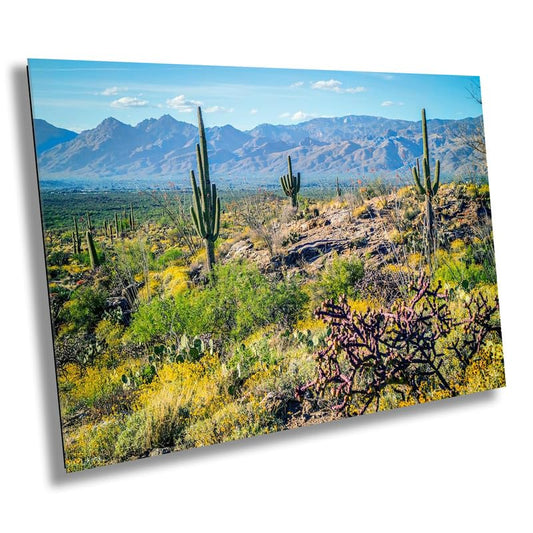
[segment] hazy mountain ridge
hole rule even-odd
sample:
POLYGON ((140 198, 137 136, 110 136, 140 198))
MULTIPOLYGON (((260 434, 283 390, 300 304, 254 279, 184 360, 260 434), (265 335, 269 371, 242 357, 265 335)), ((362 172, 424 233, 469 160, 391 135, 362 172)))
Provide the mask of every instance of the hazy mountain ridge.
POLYGON ((62 143, 67 142, 73 139, 78 135, 76 132, 61 128, 56 127, 44 120, 40 119, 34 119, 34 130, 36 142, 36 150, 38 155, 62 143))
MULTIPOLYGON (((420 122, 369 116, 347 116, 331 118, 317 118, 294 125, 261 124, 248 131, 241 131, 229 125, 206 128, 212 174, 231 180, 257 176, 280 175, 286 171, 286 155, 291 154, 295 170, 312 175, 358 174, 372 172, 392 173, 411 166, 422 153, 421 129, 420 122)), ((92 177, 107 176, 156 177, 167 176, 175 180, 186 180, 191 169, 196 168, 195 153, 198 132, 196 127, 188 123, 178 121, 169 115, 164 115, 158 119, 146 119, 135 126, 125 124, 112 117, 106 119, 96 127, 38 153, 40 177, 92 177)), ((432 155, 441 160, 442 173, 452 175, 476 169, 477 160, 470 149, 462 144, 457 137, 459 130, 475 129, 482 117, 457 120, 434 119, 427 121, 432 155)), ((37 146, 42 145, 36 128, 37 146)))

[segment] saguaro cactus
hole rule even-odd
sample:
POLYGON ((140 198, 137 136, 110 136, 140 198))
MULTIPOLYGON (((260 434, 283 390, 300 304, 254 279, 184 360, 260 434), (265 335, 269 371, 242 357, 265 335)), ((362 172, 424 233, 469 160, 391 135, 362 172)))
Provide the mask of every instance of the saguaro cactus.
POLYGON ((219 235, 220 223, 220 200, 218 196, 215 184, 211 184, 209 174, 209 168, 207 146, 203 121, 200 107, 198 107, 198 116, 199 144, 196 145, 196 151, 199 180, 199 187, 197 184, 194 172, 195 171, 191 170, 191 182, 193 193, 193 202, 191 208, 191 214, 197 233, 204 241, 207 258, 207 270, 211 271, 215 261, 214 244, 219 235))
POLYGON ((340 198, 342 194, 342 191, 340 186, 338 177, 336 177, 336 196, 340 198))
POLYGON ((440 181, 440 160, 435 161, 434 181, 432 181, 430 169, 427 127, 425 109, 422 109, 422 128, 423 150, 422 170, 423 174, 423 182, 422 178, 419 159, 416 164, 412 169, 416 190, 425 197, 425 237, 428 260, 431 261, 431 255, 435 252, 437 244, 437 235, 434 211, 432 202, 434 197, 438 192, 440 181))
POLYGON ((100 264, 99 261, 91 231, 87 230, 86 234, 88 253, 89 251, 89 257, 91 268, 94 270, 100 264))
POLYGON ((290 155, 287 157, 288 161, 288 174, 284 175, 280 178, 280 182, 284 192, 287 196, 291 198, 291 206, 296 209, 298 206, 297 196, 299 192, 300 188, 300 175, 299 171, 296 175, 293 175, 292 170, 291 158, 290 155))
POLYGON ((92 231, 93 228, 92 223, 91 216, 89 212, 86 213, 86 217, 87 229, 90 231, 92 231))
POLYGON ((73 241, 73 246, 74 254, 79 254, 81 251, 81 239, 79 235, 78 225, 76 217, 73 217, 74 224, 73 241))
POLYGON ((134 205, 130 204, 129 216, 129 220, 130 230, 133 231, 134 231, 135 228, 134 227, 135 222, 134 219, 133 206, 134 205))

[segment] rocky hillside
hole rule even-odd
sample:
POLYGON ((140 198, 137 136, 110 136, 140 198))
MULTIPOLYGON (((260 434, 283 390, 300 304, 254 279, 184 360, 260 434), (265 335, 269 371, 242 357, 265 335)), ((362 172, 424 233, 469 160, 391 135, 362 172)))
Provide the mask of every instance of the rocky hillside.
MULTIPOLYGON (((423 264, 421 253, 424 217, 421 204, 412 187, 407 187, 388 195, 363 200, 347 195, 338 200, 309 207, 295 219, 276 222, 269 229, 274 239, 274 254, 270 253, 258 232, 251 231, 236 235, 221 248, 220 252, 225 262, 241 258, 253 261, 265 272, 275 272, 282 268, 308 277, 317 275, 334 256, 359 256, 370 269, 381 269, 389 265, 406 264, 415 260, 423 264)), ((435 203, 436 216, 439 227, 439 241, 444 249, 449 248, 451 243, 457 240, 470 242, 483 239, 480 228, 491 230, 491 215, 488 188, 470 187, 463 184, 442 185, 435 203)))

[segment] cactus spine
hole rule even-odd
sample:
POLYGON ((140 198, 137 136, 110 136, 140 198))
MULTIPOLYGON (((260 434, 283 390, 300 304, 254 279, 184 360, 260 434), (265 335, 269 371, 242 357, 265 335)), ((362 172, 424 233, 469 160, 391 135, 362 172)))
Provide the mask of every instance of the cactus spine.
POLYGON ((215 184, 211 184, 209 174, 209 168, 207 146, 203 121, 200 107, 198 107, 198 116, 199 144, 196 145, 196 151, 199 180, 199 187, 197 184, 194 172, 195 171, 191 170, 191 182, 193 193, 193 200, 191 208, 191 215, 195 227, 198 234, 204 241, 207 257, 207 270, 211 271, 215 262, 214 244, 219 235, 220 223, 220 200, 218 196, 215 184))
POLYGON ((431 257, 436 250, 437 242, 437 235, 433 205, 433 198, 437 194, 440 183, 440 160, 435 161, 434 181, 432 181, 430 169, 427 127, 425 109, 422 109, 422 135, 423 145, 422 176, 420 166, 420 162, 417 158, 416 165, 412 169, 413 176, 416 189, 420 194, 425 196, 425 231, 426 249, 428 262, 431 262, 431 257))
POLYGON ((295 177, 292 172, 292 168, 291 159, 290 155, 287 157, 288 161, 288 174, 281 177, 280 180, 281 185, 286 196, 291 197, 291 206, 296 209, 298 206, 297 196, 299 192, 300 188, 300 175, 299 171, 295 177))
POLYGON ((92 235, 92 232, 88 229, 86 233, 87 245, 91 267, 93 270, 100 265, 99 260, 95 247, 94 242, 92 235))

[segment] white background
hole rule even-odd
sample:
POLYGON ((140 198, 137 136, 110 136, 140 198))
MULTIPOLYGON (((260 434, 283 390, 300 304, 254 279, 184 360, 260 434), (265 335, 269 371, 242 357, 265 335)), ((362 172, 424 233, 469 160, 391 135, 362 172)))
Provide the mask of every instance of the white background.
POLYGON ((238 2, 233 0, 198 2, 169 2, 53 1, 7 3, 4 7, 0 34, 2 63, 0 254, 1 372, 1 521, 5 531, 332 531, 524 531, 531 531, 532 473, 531 408, 532 372, 532 193, 531 30, 525 2, 407 1, 238 2), (40 229, 24 68, 27 57, 459 74, 480 74, 482 85, 508 385, 502 390, 204 449, 190 451, 66 476, 62 467, 40 229))

